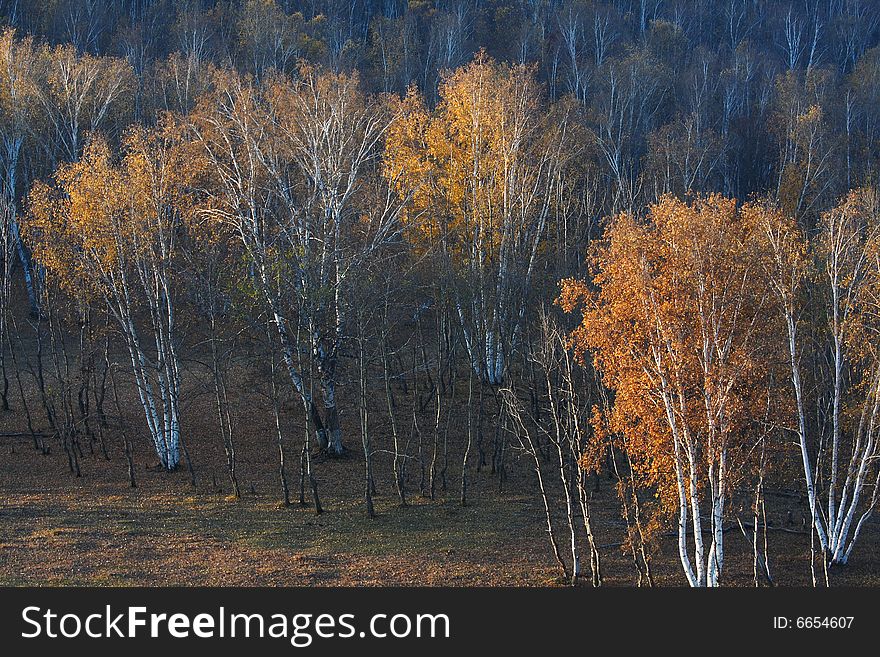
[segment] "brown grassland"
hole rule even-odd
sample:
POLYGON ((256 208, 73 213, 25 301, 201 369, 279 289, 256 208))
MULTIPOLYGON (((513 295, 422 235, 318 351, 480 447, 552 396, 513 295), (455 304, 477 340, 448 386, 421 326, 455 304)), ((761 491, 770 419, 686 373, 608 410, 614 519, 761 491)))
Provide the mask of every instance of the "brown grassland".
MULTIPOLYGON (((450 431, 450 461, 445 492, 439 485, 435 501, 411 492, 409 507, 401 507, 392 488, 386 429, 378 415, 373 429, 376 443, 376 519, 367 519, 361 496, 363 459, 357 451, 355 426, 348 432, 349 452, 343 459, 314 459, 325 514, 316 515, 310 503, 298 504, 300 426, 290 432, 288 470, 293 504, 286 509, 280 502, 275 443, 268 416, 252 404, 247 433, 238 436, 240 501, 229 495, 223 451, 209 419, 184 426, 197 480, 193 489, 186 467, 170 474, 151 467, 155 459, 145 438, 134 440, 137 488, 129 488, 126 463, 118 437, 107 431, 108 461, 96 445, 83 445, 82 477, 73 477, 60 446, 53 443, 47 456, 34 449, 29 437, 0 438, 0 585, 217 585, 340 586, 385 585, 494 586, 562 585, 549 552, 540 501, 528 461, 511 448, 504 490, 499 491, 498 476, 470 471, 470 505, 462 508, 458 502, 461 445, 466 408, 458 407, 450 431)), ((778 582, 809 585, 809 536, 802 528, 802 509, 795 491, 769 492, 771 568, 778 582)), ((602 550, 605 584, 635 585, 635 572, 621 544, 624 529, 613 481, 602 475, 593 498, 594 524, 602 550)), ((874 520, 846 567, 830 572, 831 584, 880 585, 880 532, 874 520)), ((750 545, 734 523, 730 525, 726 585, 753 586, 750 545)), ((672 537, 663 537, 653 561, 658 585, 684 585, 672 537)), ((2 416, 3 432, 21 426, 11 411, 2 416)), ((418 488, 417 464, 410 464, 409 488, 418 488)), ((286 419, 293 426, 298 408, 291 404, 286 419)), ((349 412, 346 425, 357 421, 349 412)))

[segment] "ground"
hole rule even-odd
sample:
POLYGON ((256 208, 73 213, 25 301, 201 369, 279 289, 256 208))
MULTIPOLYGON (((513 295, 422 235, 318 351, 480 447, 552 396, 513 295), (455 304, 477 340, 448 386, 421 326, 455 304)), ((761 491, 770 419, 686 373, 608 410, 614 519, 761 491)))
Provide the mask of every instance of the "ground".
MULTIPOLYGON (((564 584, 550 551, 544 515, 530 458, 516 450, 513 437, 507 441, 504 486, 488 467, 476 472, 476 449, 471 450, 467 507, 460 506, 461 462, 467 431, 466 389, 456 396, 449 419, 446 487, 439 476, 434 501, 419 494, 418 442, 410 428, 415 389, 394 384, 402 441, 407 443, 408 507, 401 506, 393 488, 391 432, 384 389, 368 397, 369 423, 373 443, 376 519, 367 518, 363 499, 364 463, 357 410, 343 404, 340 415, 348 451, 342 459, 328 459, 315 454, 314 469, 325 514, 316 515, 307 494, 305 505, 299 505, 299 466, 304 430, 301 405, 289 393, 281 411, 292 505, 281 505, 277 438, 266 387, 267 368, 252 353, 241 356, 249 366, 233 371, 235 395, 232 405, 241 500, 231 496, 222 441, 218 434, 210 381, 197 358, 185 362, 183 432, 195 473, 195 488, 185 465, 173 474, 161 471, 143 428, 144 419, 123 353, 115 353, 119 403, 106 401, 107 428, 91 423, 93 439, 81 438, 81 477, 73 476, 59 440, 48 438, 49 454, 35 450, 19 398, 11 393, 11 411, 0 411, 0 585, 368 585, 535 586, 564 584), (131 440, 137 488, 130 487, 122 435, 131 440), (108 456, 100 447, 101 434, 108 456)), ((768 493, 771 568, 778 583, 807 585, 811 582, 809 533, 803 530, 804 507, 798 480, 768 493)), ((634 585, 637 580, 630 556, 621 547, 625 528, 613 482, 604 474, 596 479, 592 507, 606 585, 634 585)), ((880 585, 880 523, 876 517, 866 528, 848 566, 829 573, 833 584, 880 585)), ((751 545, 733 522, 726 536, 725 585, 753 586, 751 545)), ((663 536, 652 561, 657 584, 685 585, 673 535, 663 536)), ((433 449, 433 411, 426 391, 421 421, 426 463, 433 449)), ((22 375, 36 429, 46 428, 31 372, 22 375)), ((340 399, 354 400, 356 385, 347 379, 340 386, 340 399)), ((485 402, 487 443, 497 407, 485 402)), ((563 506, 558 502, 556 524, 561 530, 563 506)), ((34 345, 25 341, 21 346, 34 354, 34 345)))
MULTIPOLYGON (((192 440, 197 485, 193 489, 186 469, 168 474, 150 467, 150 452, 141 444, 135 455, 138 488, 130 489, 124 457, 110 439, 110 460, 85 448, 81 478, 71 475, 63 451, 55 444, 47 456, 35 450, 28 437, 2 438, 0 445, 0 585, 561 585, 549 552, 539 499, 526 464, 511 453, 505 492, 499 492, 496 475, 471 472, 471 503, 465 508, 458 503, 458 468, 450 469, 448 490, 432 500, 414 494, 408 507, 401 507, 389 484, 386 459, 377 456, 377 519, 367 519, 360 493, 363 462, 354 451, 342 460, 320 460, 314 463, 326 512, 317 516, 310 504, 298 505, 298 458, 290 468, 294 504, 282 506, 270 450, 265 440, 250 440, 239 446, 242 500, 230 496, 220 451, 209 449, 210 430, 192 440)), ((622 527, 611 482, 601 481, 594 502, 598 537, 602 547, 607 584, 635 584, 634 570, 620 546, 622 527)), ((773 571, 778 580, 790 584, 809 584, 809 538, 780 508, 770 535, 773 571)), ((848 567, 831 572, 832 584, 880 585, 877 524, 870 526, 848 567)), ((726 584, 751 586, 751 552, 737 528, 727 533, 726 584)), ((654 559, 658 584, 683 584, 671 536, 654 559)))

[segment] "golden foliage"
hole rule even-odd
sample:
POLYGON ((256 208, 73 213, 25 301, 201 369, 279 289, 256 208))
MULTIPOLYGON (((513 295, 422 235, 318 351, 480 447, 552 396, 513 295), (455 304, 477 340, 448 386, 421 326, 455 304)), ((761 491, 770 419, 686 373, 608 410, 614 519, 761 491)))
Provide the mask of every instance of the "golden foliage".
MULTIPOLYGON (((558 303, 568 312, 579 311, 583 319, 571 335, 571 345, 581 359, 591 356, 604 384, 614 391, 614 403, 606 424, 610 432, 626 435, 629 455, 644 484, 654 488, 668 512, 678 507, 677 468, 690 459, 703 482, 710 469, 719 470, 723 459, 742 459, 741 452, 755 441, 755 415, 765 407, 773 364, 771 346, 779 331, 766 276, 759 227, 731 200, 714 194, 689 203, 667 196, 650 208, 646 220, 625 213, 614 218, 607 227, 606 238, 593 254, 593 285, 577 280, 563 281, 558 303)), ((594 425, 603 426, 594 416, 594 425)))
POLYGON ((471 63, 446 75, 439 88, 440 101, 435 111, 430 112, 419 94, 413 89, 395 104, 399 117, 387 134, 383 174, 403 197, 410 196, 406 217, 409 227, 428 241, 442 238, 445 246, 459 255, 478 243, 484 257, 490 261, 496 256, 504 233, 529 230, 532 219, 543 211, 545 199, 538 192, 544 179, 564 160, 563 151, 580 140, 563 138, 567 130, 574 130, 567 118, 572 106, 563 103, 548 109, 532 66, 498 64, 481 52, 471 63))
POLYGON ((79 161, 59 166, 53 184, 35 183, 30 194, 24 232, 35 258, 57 277, 60 284, 75 293, 113 295, 129 294, 127 276, 145 274, 149 269, 169 266, 181 227, 180 220, 190 204, 189 184, 200 169, 170 123, 152 131, 139 128, 131 131, 124 140, 121 159, 116 162, 105 139, 95 135, 90 139, 79 161))

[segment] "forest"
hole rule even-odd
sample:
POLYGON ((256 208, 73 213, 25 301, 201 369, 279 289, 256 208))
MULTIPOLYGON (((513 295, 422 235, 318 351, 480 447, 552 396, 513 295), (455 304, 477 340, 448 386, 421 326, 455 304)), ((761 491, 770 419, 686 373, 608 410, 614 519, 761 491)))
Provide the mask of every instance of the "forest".
POLYGON ((5 584, 378 584, 749 587, 880 583, 880 2, 863 0, 0 0, 0 580, 5 584))

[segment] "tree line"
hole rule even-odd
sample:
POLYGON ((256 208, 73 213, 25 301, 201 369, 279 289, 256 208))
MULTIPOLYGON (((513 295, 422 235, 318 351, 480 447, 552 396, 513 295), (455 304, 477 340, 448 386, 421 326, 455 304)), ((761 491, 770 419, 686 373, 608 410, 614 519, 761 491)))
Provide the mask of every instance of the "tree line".
POLYGON ((193 469, 184 428, 194 379, 209 398, 232 489, 240 496, 235 447, 252 437, 237 419, 245 369, 260 371, 276 433, 279 490, 286 504, 295 491, 287 458, 299 448, 299 499, 321 510, 313 453, 363 458, 365 509, 374 516, 375 458, 388 453, 398 500, 455 489, 460 504, 469 504, 468 477, 487 469, 503 488, 512 457, 533 471, 553 556, 564 578, 602 583, 601 531, 590 505, 600 472, 614 478, 630 556, 639 584, 653 584, 652 562, 666 527, 673 527, 683 575, 693 587, 723 583, 725 533, 735 522, 752 543, 754 583, 776 583, 768 553, 767 489, 796 480, 807 512, 813 582, 829 581, 829 569, 846 563, 877 506, 880 363, 875 348, 879 277, 877 169, 878 12, 870 2, 652 2, 208 3, 88 2, 3 2, 8 28, 0 39, 3 280, 0 331, 2 409, 21 409, 37 450, 59 442, 75 475, 86 450, 125 453, 131 486, 136 486, 132 441, 145 435, 163 470, 193 469), (296 444, 282 416, 288 398, 301 407, 305 438, 296 444), (133 386, 139 405, 137 423, 123 412, 124 385, 133 386), (462 412, 466 436, 449 435, 462 412), (355 409, 358 421, 343 422, 339 409, 355 409))

